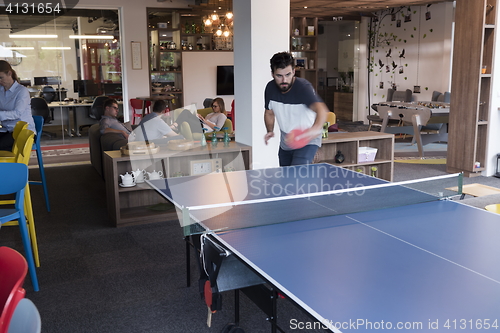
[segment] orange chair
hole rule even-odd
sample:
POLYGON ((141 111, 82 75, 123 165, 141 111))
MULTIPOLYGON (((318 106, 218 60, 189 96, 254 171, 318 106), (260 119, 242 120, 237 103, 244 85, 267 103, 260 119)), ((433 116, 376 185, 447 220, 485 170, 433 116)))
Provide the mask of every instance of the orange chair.
MULTIPOLYGON (((143 100, 137 99, 130 99, 130 103, 132 110, 132 125, 135 125, 135 119, 138 118, 142 118, 143 100)), ((151 101, 146 101, 145 110, 145 114, 151 113, 150 112, 151 101)))

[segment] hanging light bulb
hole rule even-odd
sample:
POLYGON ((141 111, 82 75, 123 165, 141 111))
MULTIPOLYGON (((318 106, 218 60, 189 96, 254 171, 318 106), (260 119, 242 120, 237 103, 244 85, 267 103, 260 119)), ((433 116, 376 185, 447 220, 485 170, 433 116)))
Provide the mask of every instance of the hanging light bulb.
POLYGON ((214 11, 215 12, 211 14, 210 18, 212 22, 212 24, 217 25, 219 22, 219 15, 214 11))
POLYGON ((228 11, 225 16, 226 16, 227 19, 232 19, 233 17, 233 13, 230 11, 228 11))
POLYGON ((212 19, 211 21, 210 17, 207 17, 204 21, 205 26, 207 26, 207 27, 212 25, 212 19))
POLYGON ((231 32, 228 27, 229 26, 225 26, 223 30, 222 36, 223 35, 225 37, 229 37, 231 34, 231 32))
POLYGON ((221 37, 223 33, 223 32, 220 26, 219 26, 216 32, 216 35, 219 37, 221 37))

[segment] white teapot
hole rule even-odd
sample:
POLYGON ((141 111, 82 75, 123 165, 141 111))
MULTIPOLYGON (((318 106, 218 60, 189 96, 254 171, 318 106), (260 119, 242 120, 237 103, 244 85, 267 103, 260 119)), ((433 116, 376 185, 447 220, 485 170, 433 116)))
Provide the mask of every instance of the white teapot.
POLYGON ((133 185, 135 184, 135 178, 133 174, 129 174, 127 171, 125 175, 120 175, 122 182, 122 184, 126 186, 133 185))
POLYGON ((145 179, 144 180, 145 170, 136 169, 138 170, 130 172, 133 174, 136 183, 143 183, 145 179))
POLYGON ((154 169, 154 171, 150 173, 151 172, 147 172, 148 176, 149 179, 152 180, 157 179, 161 179, 163 175, 162 171, 158 171, 157 173, 154 169))

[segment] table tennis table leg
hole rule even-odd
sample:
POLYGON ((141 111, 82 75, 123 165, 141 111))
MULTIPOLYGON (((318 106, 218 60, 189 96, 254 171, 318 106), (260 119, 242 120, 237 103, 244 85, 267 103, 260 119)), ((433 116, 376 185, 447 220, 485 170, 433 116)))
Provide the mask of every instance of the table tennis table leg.
MULTIPOLYGON (((277 320, 277 304, 278 294, 277 290, 273 287, 262 284, 254 286, 247 287, 240 290, 259 308, 264 312, 267 316, 266 320, 271 324, 271 332, 276 333, 278 329, 280 332, 285 333, 278 325, 277 320)), ((239 312, 239 305, 237 307, 235 303, 235 320, 238 318, 239 320, 239 313, 237 318, 236 313, 239 312)), ((238 297, 238 304, 239 302, 239 295, 238 297)), ((236 301, 236 294, 235 299, 236 301)))
POLYGON ((239 306, 240 300, 239 289, 235 289, 234 299, 235 303, 234 311, 235 319, 235 324, 238 325, 239 325, 240 317, 239 306))
POLYGON ((185 239, 186 253, 186 271, 187 287, 190 287, 191 270, 190 269, 190 249, 191 245, 189 239, 190 236, 187 236, 183 239, 185 239))

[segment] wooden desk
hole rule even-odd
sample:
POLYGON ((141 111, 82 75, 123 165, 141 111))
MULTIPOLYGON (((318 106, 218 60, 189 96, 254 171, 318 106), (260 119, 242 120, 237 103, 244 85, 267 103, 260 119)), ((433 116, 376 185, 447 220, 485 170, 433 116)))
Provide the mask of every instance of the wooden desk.
MULTIPOLYGON (((96 122, 96 121, 88 117, 89 109, 92 107, 93 103, 84 103, 62 102, 52 102, 48 104, 50 109, 59 110, 63 113, 63 122, 65 122, 69 136, 73 136, 73 132, 77 136, 81 136, 79 129, 79 119, 86 118, 92 122, 96 122), (71 125, 71 121, 70 110, 73 114, 73 128, 71 125), (84 113, 84 117, 81 116, 81 113, 84 113)), ((123 102, 119 100, 118 104, 122 112, 123 102)))
POLYGON ((215 148, 209 142, 206 148, 199 147, 199 143, 195 143, 196 147, 185 151, 168 150, 165 146, 161 146, 159 152, 151 155, 131 156, 122 155, 120 151, 110 151, 104 152, 104 177, 106 181, 106 187, 108 214, 115 226, 123 226, 157 222, 177 219, 177 213, 173 207, 169 208, 165 200, 145 183, 130 187, 120 187, 121 180, 119 176, 137 169, 149 171, 162 171, 167 178, 190 175, 190 162, 194 160, 201 160, 221 158, 223 167, 230 167, 234 171, 251 169, 251 147, 231 141, 228 148, 221 141, 215 148), (167 210, 155 209, 162 206, 167 210))
POLYGON ((62 119, 66 124, 68 135, 71 136, 73 131, 78 136, 80 136, 79 128, 77 119, 77 115, 76 113, 78 109, 81 109, 88 112, 88 110, 92 105, 92 103, 84 103, 62 102, 52 102, 48 104, 49 109, 60 110, 63 114, 62 119), (73 129, 71 123, 70 111, 74 112, 73 113, 73 129))

